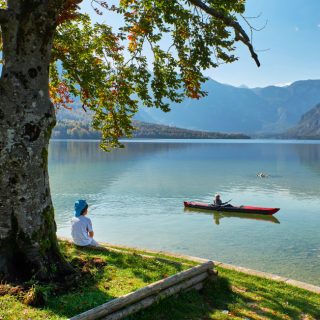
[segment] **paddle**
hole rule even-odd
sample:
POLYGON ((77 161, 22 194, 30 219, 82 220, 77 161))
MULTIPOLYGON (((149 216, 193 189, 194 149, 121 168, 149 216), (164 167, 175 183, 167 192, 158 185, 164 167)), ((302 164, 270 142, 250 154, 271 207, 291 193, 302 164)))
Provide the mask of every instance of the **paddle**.
POLYGON ((230 200, 224 203, 223 204, 223 205, 227 204, 233 200, 231 198, 230 200))

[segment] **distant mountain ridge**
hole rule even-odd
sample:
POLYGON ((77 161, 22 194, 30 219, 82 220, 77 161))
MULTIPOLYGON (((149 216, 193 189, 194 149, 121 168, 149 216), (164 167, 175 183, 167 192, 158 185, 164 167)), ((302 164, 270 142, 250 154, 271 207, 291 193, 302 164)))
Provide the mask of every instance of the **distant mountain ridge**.
POLYGON ((294 127, 288 130, 286 134, 289 138, 318 139, 320 139, 320 103, 313 108, 302 116, 301 119, 298 124, 294 127))
MULTIPOLYGON (((311 107, 320 102, 320 80, 303 80, 294 82, 286 86, 269 86, 262 88, 247 88, 243 86, 239 87, 223 84, 211 79, 203 84, 203 89, 208 92, 208 96, 198 100, 194 100, 186 98, 181 104, 171 103, 171 112, 165 113, 156 108, 151 108, 141 107, 138 112, 134 117, 135 120, 150 123, 201 131, 230 133, 239 132, 250 135, 256 135, 269 133, 274 134, 282 133, 297 125, 302 115, 309 111, 311 107)), ((67 110, 62 110, 57 113, 58 120, 69 119, 74 119, 82 121, 91 121, 90 110, 86 113, 82 110, 80 102, 75 98, 74 109, 71 113, 67 110)))
POLYGON ((297 124, 301 116, 309 110, 310 106, 314 105, 320 101, 320 80, 305 80, 297 81, 287 86, 278 87, 276 86, 270 86, 263 88, 253 88, 235 87, 230 85, 222 84, 216 81, 210 79, 203 85, 203 89, 208 92, 208 96, 199 100, 186 99, 180 104, 172 104, 170 112, 164 114, 161 110, 153 108, 141 108, 135 118, 142 121, 186 128, 196 130, 214 131, 223 132, 242 132, 247 134, 268 132, 271 133, 282 132, 297 124))
POLYGON ((264 88, 257 88, 252 90, 261 97, 266 100, 272 105, 277 108, 277 111, 283 122, 290 126, 297 123, 300 119, 303 114, 310 110, 311 107, 319 103, 320 99, 320 80, 300 80, 293 83, 287 86, 281 87, 271 86, 264 88))

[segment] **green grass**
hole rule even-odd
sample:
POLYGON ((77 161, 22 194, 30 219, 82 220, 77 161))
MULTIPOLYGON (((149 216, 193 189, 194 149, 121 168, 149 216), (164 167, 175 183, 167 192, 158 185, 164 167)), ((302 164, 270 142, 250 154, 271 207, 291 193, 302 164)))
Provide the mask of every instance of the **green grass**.
POLYGON ((66 319, 77 314, 99 305, 107 301, 136 290, 148 284, 181 271, 188 268, 188 265, 179 263, 174 261, 163 260, 161 257, 152 259, 145 259, 136 254, 129 254, 89 248, 80 248, 66 242, 61 242, 61 247, 67 258, 77 264, 80 262, 88 261, 88 263, 82 267, 83 271, 90 271, 83 281, 77 288, 72 288, 68 293, 53 295, 51 285, 35 285, 36 290, 39 290, 44 293, 50 292, 47 298, 44 308, 37 308, 26 305, 22 303, 21 298, 7 295, 0 297, 0 319, 11 320, 22 319, 66 319), (103 266, 98 267, 91 263, 94 259, 98 260, 103 266))
MULTIPOLYGON (((58 320, 65 319, 158 280, 183 270, 196 263, 188 261, 155 254, 149 259, 139 256, 143 251, 138 252, 126 249, 122 252, 117 252, 86 248, 78 248, 66 242, 61 242, 61 246, 69 260, 81 267, 83 271, 88 273, 76 288, 72 288, 66 293, 55 292, 52 286, 35 284, 34 289, 41 291, 46 299, 45 307, 41 308, 32 307, 22 303, 22 298, 6 295, 0 297, 0 320, 18 319, 25 320, 47 319, 58 320)), ((320 319, 320 296, 285 284, 224 269, 218 268, 219 274, 218 280, 207 284, 202 292, 191 291, 172 298, 166 299, 154 306, 128 318, 132 320, 164 319, 168 320, 191 319, 300 319, 320 319)))
POLYGON ((218 280, 214 283, 207 283, 204 289, 201 293, 193 291, 182 294, 173 298, 161 301, 160 303, 136 314, 128 318, 128 320, 148 320, 155 319, 155 314, 157 320, 172 319, 176 320, 207 319, 272 319, 278 320, 287 319, 305 320, 320 319, 320 295, 303 290, 286 284, 217 267, 219 274, 218 280))

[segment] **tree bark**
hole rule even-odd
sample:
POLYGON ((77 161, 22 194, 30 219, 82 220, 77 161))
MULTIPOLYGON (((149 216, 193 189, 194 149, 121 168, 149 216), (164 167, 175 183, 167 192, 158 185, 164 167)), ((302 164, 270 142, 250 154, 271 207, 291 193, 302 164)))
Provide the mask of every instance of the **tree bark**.
POLYGON ((52 278, 70 272, 71 268, 60 253, 57 241, 53 207, 51 199, 47 164, 48 147, 51 131, 55 124, 55 114, 53 106, 50 101, 48 88, 50 55, 56 24, 56 17, 57 11, 52 6, 52 1, 38 0, 8 0, 8 6, 11 13, 10 19, 1 25, 3 44, 3 65, 0 83, 0 223, 0 279, 19 281, 34 277, 42 280, 52 278))

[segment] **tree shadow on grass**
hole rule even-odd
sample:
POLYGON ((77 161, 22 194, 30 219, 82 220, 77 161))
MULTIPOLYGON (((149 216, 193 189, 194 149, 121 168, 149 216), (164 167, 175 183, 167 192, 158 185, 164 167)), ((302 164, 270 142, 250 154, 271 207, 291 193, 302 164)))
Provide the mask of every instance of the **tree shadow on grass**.
POLYGON ((284 292, 281 294, 286 297, 283 301, 279 302, 276 296, 271 297, 270 294, 265 293, 261 293, 261 296, 264 297, 267 302, 265 303, 269 309, 286 314, 292 319, 301 319, 303 314, 307 314, 311 316, 315 319, 320 319, 320 295, 318 301, 319 302, 311 302, 307 297, 313 294, 298 288, 291 288, 294 289, 290 293, 284 292))
POLYGON ((79 248, 84 252, 88 251, 93 254, 106 254, 108 258, 108 263, 114 266, 119 269, 125 270, 129 270, 138 278, 145 282, 155 281, 166 277, 170 274, 179 272, 186 268, 180 263, 175 261, 171 261, 166 259, 157 257, 151 258, 143 258, 141 255, 133 253, 128 254, 119 252, 110 251, 104 248, 79 248))
POLYGON ((179 262, 169 262, 162 258, 146 259, 136 254, 129 254, 111 251, 102 248, 82 247, 77 247, 71 244, 62 244, 63 251, 68 253, 66 256, 69 261, 78 268, 81 267, 87 274, 81 279, 77 285, 66 292, 55 296, 51 295, 44 307, 60 317, 70 317, 107 302, 123 294, 131 292, 148 284, 178 272, 184 268, 179 262), (100 266, 96 266, 94 261, 100 261, 100 266), (110 284, 113 285, 110 291, 110 284), (117 292, 118 286, 120 291, 117 292))
POLYGON ((306 298, 307 292, 298 289, 297 294, 293 296, 287 296, 288 288, 278 294, 279 296, 270 297, 269 288, 260 289, 258 293, 245 291, 241 292, 241 288, 235 288, 226 277, 220 276, 216 282, 208 282, 202 291, 198 292, 194 290, 172 297, 163 300, 159 303, 149 308, 127 318, 125 320, 153 320, 156 313, 158 320, 171 320, 228 319, 235 317, 254 319, 259 319, 263 317, 267 319, 282 320, 285 318, 296 319, 301 319, 303 315, 310 315, 315 319, 319 319, 319 307, 320 301, 317 303, 308 302, 306 298))
POLYGON ((192 290, 167 298, 145 310, 143 310, 136 314, 126 318, 126 320, 148 320, 155 319, 153 315, 157 315, 157 320, 171 320, 194 319, 208 319, 214 310, 218 310, 223 311, 228 309, 228 306, 236 301, 236 297, 231 289, 228 279, 219 277, 215 283, 208 282, 203 290, 199 292, 192 290))
MULTIPOLYGON (((234 272, 221 270, 222 275, 219 276, 216 282, 208 282, 200 293, 193 290, 165 299, 149 308, 127 318, 133 320, 147 320, 218 319, 229 319, 233 317, 256 319, 263 317, 270 319, 279 320, 289 317, 293 319, 300 319, 304 315, 310 315, 315 319, 319 319, 320 302, 315 295, 306 291, 279 283, 234 272)), ((100 267, 94 265, 83 281, 66 293, 50 297, 45 307, 56 315, 63 317, 70 317, 102 304, 124 294, 135 290, 148 284, 187 268, 185 265, 175 262, 170 263, 165 259, 159 258, 149 259, 143 258, 137 254, 129 254, 97 248, 80 248, 70 245, 63 250, 68 253, 69 260, 80 263, 84 258, 90 261, 104 261, 106 266, 100 267), (113 284, 113 290, 109 290, 109 284, 113 284)))
MULTIPOLYGON (((248 291, 251 291, 260 297, 261 302, 257 308, 258 312, 267 316, 268 316, 271 311, 272 319, 277 319, 275 314, 281 314, 289 316, 292 319, 300 319, 303 314, 307 314, 316 319, 320 319, 320 297, 317 298, 317 295, 311 292, 279 282, 273 282, 264 278, 254 277, 248 282, 244 281, 245 277, 251 277, 243 275, 237 283, 241 285, 246 285, 248 291)), ((278 319, 284 318, 282 317, 278 319)))

